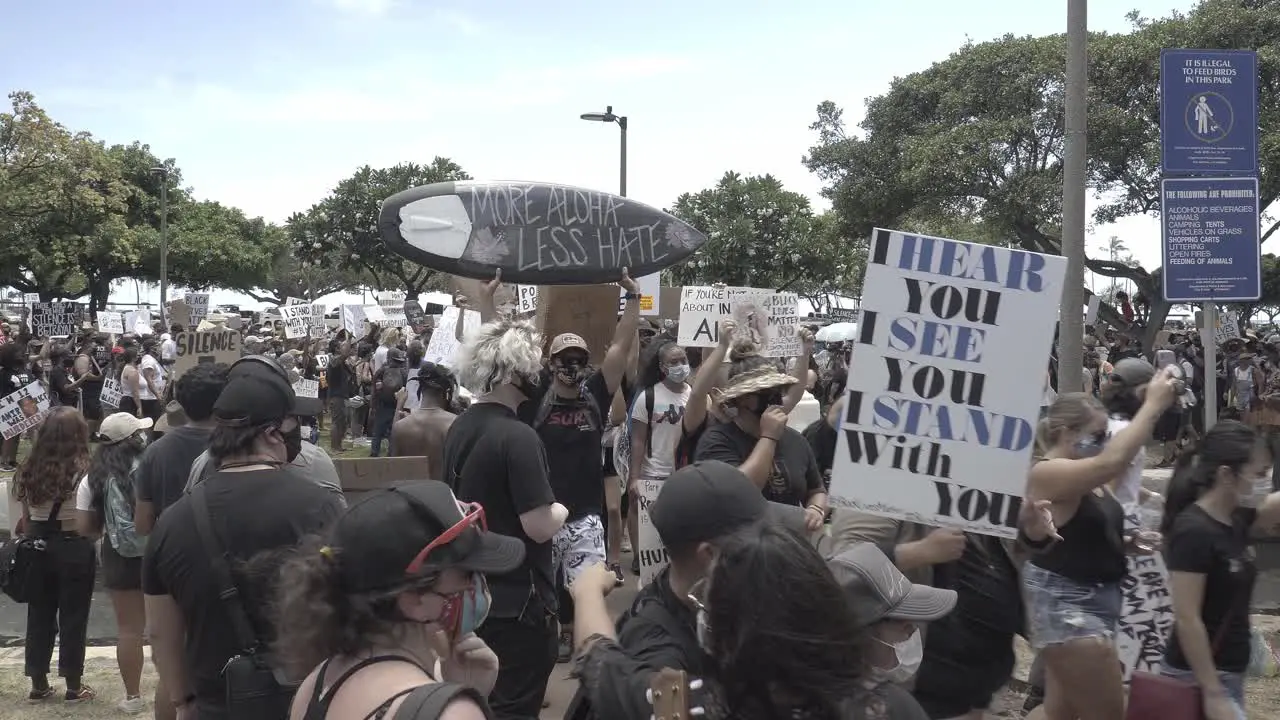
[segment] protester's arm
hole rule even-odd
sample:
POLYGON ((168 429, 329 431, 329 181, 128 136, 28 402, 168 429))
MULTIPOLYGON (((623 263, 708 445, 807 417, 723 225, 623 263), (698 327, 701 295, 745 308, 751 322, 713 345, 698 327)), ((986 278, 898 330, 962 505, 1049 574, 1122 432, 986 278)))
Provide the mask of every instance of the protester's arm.
POLYGON ((796 358, 795 375, 800 381, 790 387, 783 400, 782 407, 788 414, 796 407, 803 398, 806 388, 806 382, 807 374, 814 347, 814 334, 807 328, 800 328, 798 332, 801 343, 801 354, 796 358))
MULTIPOLYGON (((177 708, 190 702, 193 695, 193 687, 188 676, 184 654, 186 638, 186 624, 180 608, 172 596, 160 572, 158 559, 163 547, 163 537, 157 537, 149 541, 143 558, 142 579, 149 640, 152 648, 152 658, 162 685, 168 694, 167 700, 177 708)), ((159 698, 163 703, 167 698, 159 698)))
POLYGON ((622 279, 618 283, 629 297, 625 301, 624 310, 616 325, 614 335, 600 367, 610 395, 619 389, 631 357, 635 352, 633 341, 637 338, 640 307, 639 286, 624 270, 622 279))
MULTIPOLYGON (((493 279, 479 286, 479 291, 474 299, 477 306, 475 309, 481 313, 481 323, 488 323, 499 318, 494 296, 501 284, 501 268, 495 271, 493 279)), ((464 324, 464 313, 460 311, 456 335, 457 339, 462 340, 462 328, 464 324)))
POLYGON ((153 485, 155 477, 151 453, 144 451, 134 472, 135 498, 135 506, 134 519, 136 533, 140 536, 146 536, 150 534, 154 526, 156 516, 153 498, 153 485))
POLYGON ((146 383, 149 392, 159 399, 162 394, 156 390, 157 380, 158 373, 154 367, 144 367, 141 371, 146 383))
POLYGON ((709 405, 709 395, 716 383, 719 369, 722 365, 731 344, 736 324, 732 321, 721 321, 718 326, 718 344, 709 355, 704 357, 691 388, 691 393, 686 405, 682 423, 685 433, 692 433, 702 426, 706 419, 709 405))
POLYGON ((699 442, 695 452, 695 460, 718 460, 739 468, 759 488, 763 489, 773 466, 774 453, 777 445, 777 439, 762 436, 756 442, 751 452, 744 458, 740 449, 720 427, 712 427, 705 432, 699 442))
POLYGON ((81 479, 76 492, 75 506, 77 511, 76 526, 76 531, 80 536, 94 540, 100 537, 103 529, 102 519, 100 515, 94 508, 94 495, 87 477, 81 479))
POLYGON ((550 541, 563 526, 568 514, 567 508, 555 500, 549 481, 544 447, 534 430, 526 427, 528 436, 514 437, 505 445, 508 462, 507 481, 515 510, 519 515, 522 528, 530 538, 539 543, 550 541))
POLYGON ((636 395, 629 420, 630 432, 630 443, 628 485, 628 489, 632 491, 639 487, 639 483, 644 461, 647 455, 646 449, 649 441, 649 416, 645 398, 650 390, 646 389, 636 395))

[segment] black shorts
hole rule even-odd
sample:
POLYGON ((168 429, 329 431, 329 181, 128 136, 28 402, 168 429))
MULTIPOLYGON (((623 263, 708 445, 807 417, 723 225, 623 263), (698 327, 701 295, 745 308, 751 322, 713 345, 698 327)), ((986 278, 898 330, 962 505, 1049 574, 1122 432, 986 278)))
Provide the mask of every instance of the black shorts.
POLYGON ((603 455, 603 473, 605 478, 617 477, 618 473, 615 466, 614 459, 613 447, 605 447, 603 455))
POLYGON ((103 584, 108 590, 125 591, 138 591, 142 590, 141 573, 142 557, 131 558, 122 556, 114 549, 109 538, 104 535, 101 544, 101 565, 103 576, 103 584))
POLYGON ((1161 442, 1170 442, 1176 439, 1182 424, 1182 411, 1176 408, 1167 411, 1158 418, 1153 433, 1154 439, 1161 442))
POLYGON ((104 418, 103 409, 100 400, 97 396, 90 397, 88 394, 82 397, 82 413, 85 419, 91 421, 100 421, 104 418))

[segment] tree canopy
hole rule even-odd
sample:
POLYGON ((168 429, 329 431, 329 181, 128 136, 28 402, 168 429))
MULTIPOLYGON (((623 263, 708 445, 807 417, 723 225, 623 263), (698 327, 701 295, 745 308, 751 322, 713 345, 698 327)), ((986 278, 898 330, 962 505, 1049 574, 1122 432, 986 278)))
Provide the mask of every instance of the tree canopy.
POLYGON ((706 234, 709 240, 689 261, 668 270, 669 283, 680 285, 721 283, 750 287, 787 289, 804 293, 849 290, 861 281, 860 248, 865 250, 865 243, 845 243, 835 220, 815 215, 807 196, 787 190, 773 175, 745 176, 728 171, 714 187, 678 197, 669 212, 706 234))
MULTIPOLYGON (((824 195, 831 200, 846 235, 865 238, 877 226, 924 232, 917 225, 931 223, 983 228, 985 232, 1036 252, 1060 253, 1066 47, 1063 34, 1043 37, 1005 37, 991 42, 971 43, 926 70, 896 79, 887 93, 869 100, 859 133, 847 128, 841 108, 830 102, 820 103, 813 128, 819 137, 804 163, 825 182, 824 195)), ((1159 213, 1159 54, 1163 47, 1259 49, 1261 204, 1265 208, 1280 196, 1280 52, 1280 1, 1242 3, 1237 0, 1205 0, 1191 12, 1153 20, 1131 15, 1132 33, 1091 35, 1089 42, 1088 182, 1099 202, 1093 221, 1104 224, 1125 216, 1159 213)), ((1158 331, 1170 306, 1162 300, 1159 271, 1091 257, 1085 265, 1098 274, 1131 280, 1151 304, 1147 335, 1158 331)), ((1112 307, 1103 306, 1103 319, 1124 325, 1112 307)), ((1262 228, 1268 238, 1280 224, 1272 220, 1262 228)))

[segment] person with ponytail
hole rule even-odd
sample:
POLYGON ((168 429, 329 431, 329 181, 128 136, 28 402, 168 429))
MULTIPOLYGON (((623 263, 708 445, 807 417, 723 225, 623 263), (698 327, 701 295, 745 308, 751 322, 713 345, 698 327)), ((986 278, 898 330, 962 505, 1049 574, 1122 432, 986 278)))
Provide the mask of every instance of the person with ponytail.
POLYGON ((1114 638, 1121 610, 1121 582, 1127 571, 1126 552, 1152 552, 1157 539, 1140 534, 1127 538, 1124 531, 1124 510, 1109 488, 1111 481, 1122 473, 1151 436, 1155 422, 1177 395, 1174 377, 1162 370, 1146 386, 1142 405, 1127 426, 1108 438, 1106 411, 1096 399, 1083 392, 1061 394, 1049 408, 1037 432, 1037 460, 1029 471, 1026 500, 1049 500, 1052 517, 1061 539, 1031 558, 1024 567, 1023 580, 1031 643, 1041 653, 1046 671, 1045 716, 1051 720, 1123 720, 1125 704, 1124 688, 1114 638))
POLYGON ((1202 692, 1204 718, 1208 720, 1245 720, 1243 683, 1251 652, 1250 604, 1256 576, 1250 537, 1270 532, 1280 520, 1280 494, 1272 492, 1272 457, 1263 439, 1241 421, 1223 420, 1210 429, 1193 453, 1184 454, 1170 481, 1162 524, 1175 618, 1175 626, 1165 646, 1164 675, 1197 682, 1202 692))
POLYGON ((342 718, 476 720, 493 717, 485 701, 497 678, 498 657, 475 632, 489 614, 490 598, 486 575, 513 572, 524 562, 525 548, 521 540, 487 531, 483 507, 459 501, 444 482, 428 481, 377 491, 347 510, 323 539, 309 539, 285 564, 280 574, 274 620, 277 656, 293 677, 305 676, 293 700, 290 720, 338 720, 342 718))

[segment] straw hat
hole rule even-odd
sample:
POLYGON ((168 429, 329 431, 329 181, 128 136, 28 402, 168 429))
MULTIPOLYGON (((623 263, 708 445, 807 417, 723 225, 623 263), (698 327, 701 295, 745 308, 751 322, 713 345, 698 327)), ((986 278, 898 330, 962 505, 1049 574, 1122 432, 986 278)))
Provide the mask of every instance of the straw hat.
POLYGON ((772 365, 765 365, 740 374, 733 378, 720 394, 720 401, 725 402, 741 397, 781 387, 788 387, 798 382, 798 379, 780 372, 772 365))
POLYGON ((183 407, 175 400, 168 403, 165 408, 165 414, 154 424, 154 431, 159 434, 167 432, 173 428, 183 426, 188 422, 183 407))

